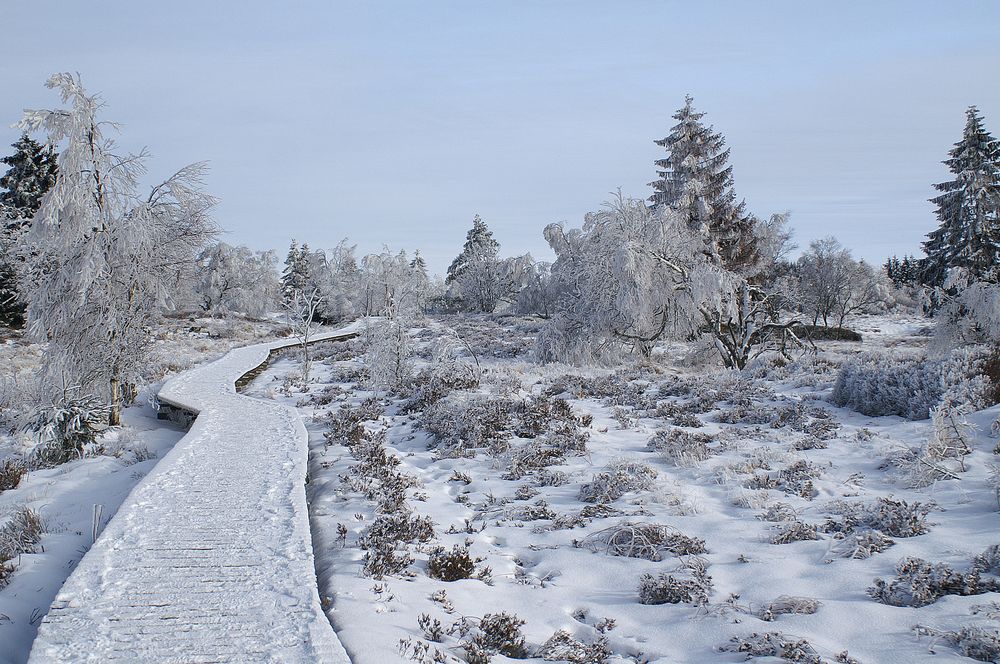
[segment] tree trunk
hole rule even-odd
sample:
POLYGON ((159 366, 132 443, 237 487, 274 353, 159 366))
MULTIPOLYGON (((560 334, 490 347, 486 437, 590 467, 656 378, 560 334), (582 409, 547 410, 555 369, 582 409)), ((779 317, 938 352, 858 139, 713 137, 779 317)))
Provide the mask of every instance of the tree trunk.
POLYGON ((121 394, 121 386, 119 378, 112 378, 110 381, 110 387, 111 399, 109 415, 109 426, 121 426, 121 405, 122 401, 121 394))

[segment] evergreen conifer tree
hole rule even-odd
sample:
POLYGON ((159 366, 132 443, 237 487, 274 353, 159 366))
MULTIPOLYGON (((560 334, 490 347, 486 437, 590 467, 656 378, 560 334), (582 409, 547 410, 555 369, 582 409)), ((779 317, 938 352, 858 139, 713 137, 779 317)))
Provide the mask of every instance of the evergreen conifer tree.
POLYGON ((700 121, 705 114, 694 110, 692 96, 686 96, 684 107, 672 116, 678 122, 664 139, 654 141, 658 145, 667 149, 667 156, 656 161, 659 179, 648 184, 656 190, 649 199, 654 205, 665 205, 683 213, 690 228, 704 237, 706 248, 705 252, 721 262, 725 268, 738 272, 755 261, 757 252, 754 230, 756 219, 745 211, 745 202, 737 202, 733 186, 732 166, 728 165, 729 150, 725 148, 725 137, 700 121))
POLYGON ((940 226, 928 235, 923 247, 927 257, 923 276, 926 284, 942 285, 949 270, 964 267, 972 281, 998 281, 1000 274, 1000 144, 984 127, 983 120, 976 107, 972 106, 966 112, 967 120, 962 139, 949 151, 950 158, 943 162, 956 177, 952 180, 934 185, 941 194, 930 201, 938 207, 936 213, 940 226))
POLYGON ((467 234, 467 238, 462 251, 453 261, 447 271, 446 283, 450 284, 464 272, 471 262, 479 260, 498 260, 499 244, 493 237, 492 232, 478 214, 474 218, 472 227, 467 234))
POLYGON ((9 169, 0 179, 0 186, 6 191, 0 192, 0 203, 14 209, 20 218, 30 219, 39 208, 42 196, 54 185, 57 174, 57 156, 51 146, 44 146, 30 138, 26 133, 11 147, 15 148, 14 154, 0 159, 9 169))
POLYGON ((42 197, 55 183, 57 174, 56 155, 51 146, 44 147, 24 133, 20 140, 13 144, 15 153, 0 160, 10 167, 0 179, 0 233, 0 325, 12 327, 22 327, 25 321, 26 306, 17 285, 16 252, 28 225, 40 206, 42 197))
POLYGON ((300 248, 296 240, 292 240, 287 256, 284 263, 285 267, 282 273, 281 279, 282 295, 286 301, 291 301, 296 293, 305 293, 309 283, 309 266, 308 261, 309 253, 308 244, 303 244, 300 248))

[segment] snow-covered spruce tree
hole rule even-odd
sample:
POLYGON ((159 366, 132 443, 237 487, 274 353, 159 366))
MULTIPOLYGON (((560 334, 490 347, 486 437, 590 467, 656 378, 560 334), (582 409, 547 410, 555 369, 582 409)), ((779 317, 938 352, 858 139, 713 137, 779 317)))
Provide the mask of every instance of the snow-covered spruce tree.
POLYGON ((473 312, 493 313, 503 296, 501 281, 501 262, 499 258, 499 244, 494 238, 486 223, 476 214, 462 251, 448 268, 446 281, 464 302, 466 309, 473 312))
POLYGON ((934 185, 941 194, 930 201, 936 205, 939 227, 929 234, 923 248, 927 256, 923 281, 931 285, 942 285, 950 269, 962 268, 967 271, 970 282, 983 281, 997 283, 1000 279, 1000 143, 983 127, 983 120, 976 107, 972 106, 967 111, 967 120, 962 140, 957 143, 949 153, 950 158, 943 162, 956 177, 952 180, 934 185))
POLYGON ((57 172, 56 155, 51 146, 43 146, 25 134, 13 145, 15 153, 0 160, 10 168, 0 179, 0 262, 0 325, 18 327, 23 326, 26 308, 17 286, 17 264, 27 259, 25 255, 18 255, 30 220, 37 212, 42 197, 54 184, 57 172))
POLYGON ((283 297, 287 302, 294 298, 295 293, 302 293, 309 289, 309 250, 306 244, 299 246, 297 241, 293 239, 284 263, 284 269, 281 276, 281 288, 283 297))
POLYGON ((42 197, 55 183, 58 171, 57 156, 51 145, 43 146, 25 134, 12 146, 15 150, 14 154, 0 159, 9 169, 0 179, 0 186, 5 190, 0 193, 0 203, 14 209, 20 218, 27 220, 34 216, 41 204, 42 197))
POLYGON ((672 127, 668 136, 654 142, 667 150, 667 156, 656 161, 659 178, 650 184, 655 190, 649 200, 655 205, 667 205, 683 215, 690 229, 702 238, 704 251, 720 260, 726 269, 739 273, 746 264, 754 262, 756 250, 753 230, 757 220, 745 211, 745 202, 737 202, 733 186, 732 166, 728 165, 729 150, 725 148, 725 137, 700 121, 706 114, 694 110, 692 96, 686 96, 684 106, 672 117, 679 122, 672 127))
POLYGON ((244 246, 232 246, 221 242, 204 250, 199 257, 199 280, 194 287, 202 308, 213 315, 240 313, 250 316, 259 316, 276 309, 280 287, 276 267, 277 259, 273 251, 255 252, 244 246))
POLYGON ((79 79, 69 74, 54 74, 47 82, 48 87, 58 90, 69 109, 27 111, 19 126, 27 131, 46 130, 50 145, 63 144, 56 183, 43 198, 25 241, 32 255, 22 279, 28 305, 28 325, 32 336, 49 344, 44 367, 53 384, 79 388, 110 403, 110 424, 119 425, 122 404, 131 394, 151 343, 150 325, 163 306, 169 305, 170 290, 193 270, 197 254, 217 232, 208 214, 216 201, 204 191, 201 180, 205 166, 197 164, 183 168, 144 197, 139 196, 136 178, 144 172, 145 155, 116 156, 113 142, 101 135, 105 123, 98 121, 99 98, 87 94, 79 79))

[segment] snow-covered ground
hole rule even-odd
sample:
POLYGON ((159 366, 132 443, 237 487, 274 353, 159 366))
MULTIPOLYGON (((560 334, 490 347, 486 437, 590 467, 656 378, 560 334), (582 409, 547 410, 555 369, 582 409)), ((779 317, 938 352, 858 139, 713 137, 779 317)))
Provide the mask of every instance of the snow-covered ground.
MULTIPOLYGON (((822 342, 819 354, 785 366, 776 362, 744 374, 680 367, 668 348, 661 367, 590 370, 531 364, 526 356, 536 324, 529 321, 430 321, 413 335, 424 376, 406 395, 372 400, 362 386, 361 340, 327 346, 306 392, 295 386, 296 361, 289 356, 274 363, 248 390, 296 406, 305 416, 310 434, 309 496, 321 592, 335 629, 355 662, 464 661, 480 650, 575 661, 737 662, 772 653, 794 661, 863 662, 971 661, 960 653, 980 627, 995 635, 1000 609, 997 593, 935 596, 922 608, 877 602, 869 591, 877 577, 892 582, 900 560, 910 556, 952 566, 951 588, 968 587, 974 557, 1000 542, 998 504, 990 475, 996 459, 990 429, 1000 407, 973 414, 974 443, 960 478, 915 488, 903 460, 930 437, 931 422, 862 415, 827 402, 839 362, 863 350, 919 347, 926 343, 924 318, 874 317, 858 321, 864 343, 822 342), (483 366, 478 386, 463 382, 476 371, 470 357, 442 362, 441 339, 453 338, 447 325, 455 325, 483 366), (522 620, 523 649, 507 616, 522 620)), ((899 598, 946 574, 939 566, 881 596, 899 598)), ((982 573, 983 591, 998 570, 980 558, 982 573)))

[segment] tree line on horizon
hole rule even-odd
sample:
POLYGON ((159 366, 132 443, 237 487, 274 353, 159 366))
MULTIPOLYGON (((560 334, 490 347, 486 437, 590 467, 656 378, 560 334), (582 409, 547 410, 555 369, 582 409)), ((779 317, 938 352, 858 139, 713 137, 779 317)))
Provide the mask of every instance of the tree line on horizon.
POLYGON ((277 255, 219 242, 211 213, 216 200, 203 188, 201 163, 185 167, 146 193, 139 191, 138 178, 145 171, 148 155, 118 155, 113 141, 103 136, 97 97, 88 95, 78 77, 60 73, 49 80, 69 109, 27 112, 19 125, 25 132, 2 162, 9 167, 0 180, 0 325, 25 328, 32 339, 50 343, 45 368, 61 386, 99 397, 111 405, 111 422, 136 389, 137 372, 151 343, 150 327, 164 311, 188 308, 214 315, 308 312, 308 320, 332 324, 362 316, 383 316, 387 344, 419 314, 492 314, 501 310, 541 316, 546 322, 536 343, 538 361, 609 362, 631 355, 648 359, 659 341, 708 335, 726 367, 741 369, 764 352, 786 354, 816 327, 842 328, 851 315, 901 302, 947 318, 969 335, 981 324, 962 324, 963 317, 986 315, 1000 275, 1000 148, 975 107, 968 108, 964 133, 945 161, 954 179, 934 185, 937 227, 928 234, 923 257, 890 257, 881 269, 857 260, 833 237, 814 241, 797 261, 786 257, 792 246, 787 214, 754 215, 737 195, 726 142, 687 96, 667 136, 655 142, 664 149, 648 199, 633 198, 617 191, 601 210, 586 215, 580 228, 551 223, 542 233, 557 257, 549 264, 526 255, 504 258, 486 222, 476 215, 461 251, 442 278, 430 275, 420 252, 389 251, 358 257, 346 240, 326 252, 293 241, 280 272, 277 255), (32 132, 45 132, 45 141, 35 141, 32 132))

